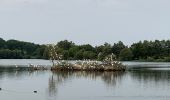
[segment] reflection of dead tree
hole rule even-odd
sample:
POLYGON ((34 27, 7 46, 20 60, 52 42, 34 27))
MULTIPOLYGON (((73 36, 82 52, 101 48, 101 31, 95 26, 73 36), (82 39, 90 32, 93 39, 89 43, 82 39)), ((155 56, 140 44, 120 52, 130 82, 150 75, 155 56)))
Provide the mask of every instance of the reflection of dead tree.
POLYGON ((53 76, 49 78, 49 92, 50 98, 52 96, 56 96, 57 92, 57 91, 56 87, 57 89, 56 85, 56 80, 54 80, 53 76))
POLYGON ((61 72, 58 72, 54 74, 53 72, 53 74, 49 79, 49 85, 48 83, 49 87, 49 93, 50 97, 56 97, 57 93, 58 86, 63 83, 69 78, 70 78, 70 72, 64 72, 66 73, 61 72))

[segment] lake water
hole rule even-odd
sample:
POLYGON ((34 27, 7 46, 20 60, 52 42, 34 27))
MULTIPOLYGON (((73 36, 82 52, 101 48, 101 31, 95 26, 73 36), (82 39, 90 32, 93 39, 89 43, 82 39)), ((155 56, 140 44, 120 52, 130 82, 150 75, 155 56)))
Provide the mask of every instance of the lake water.
POLYGON ((35 60, 0 60, 0 66, 7 69, 0 69, 0 100, 170 100, 170 63, 155 63, 141 62, 143 63, 135 62, 122 62, 128 66, 128 70, 125 72, 78 72, 80 71, 74 72, 62 72, 40 71, 30 71, 22 69, 23 70, 15 70, 6 67, 13 66, 17 65, 22 66, 26 66, 30 63, 42 65, 51 65, 50 61, 46 60, 39 60, 33 59, 35 60), (38 93, 34 93, 35 90, 38 93))

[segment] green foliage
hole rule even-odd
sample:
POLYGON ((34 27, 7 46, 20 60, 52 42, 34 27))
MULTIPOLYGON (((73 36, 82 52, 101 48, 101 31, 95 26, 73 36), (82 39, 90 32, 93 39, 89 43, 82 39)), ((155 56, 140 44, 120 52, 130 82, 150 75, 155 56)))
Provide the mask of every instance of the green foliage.
POLYGON ((48 54, 47 46, 46 45, 42 45, 40 46, 35 50, 33 54, 35 57, 35 58, 44 59, 48 59, 49 58, 47 52, 48 54))
POLYGON ((76 59, 82 60, 83 58, 83 52, 85 51, 82 50, 80 50, 76 53, 75 58, 76 59))
POLYGON ((69 58, 71 59, 75 59, 76 57, 77 50, 78 52, 80 50, 78 46, 73 46, 73 47, 69 49, 69 58))
POLYGON ((91 51, 84 51, 83 54, 83 59, 95 59, 96 57, 96 53, 95 53, 91 51))
POLYGON ((141 41, 137 43, 135 43, 130 47, 132 51, 134 56, 133 55, 133 59, 138 60, 143 59, 154 61, 152 60, 157 61, 165 61, 166 58, 164 57, 170 56, 170 42, 169 40, 165 41, 165 40, 160 41, 158 40, 152 41, 148 41, 144 40, 146 41, 142 42, 141 41))
POLYGON ((87 51, 95 51, 94 47, 93 47, 89 44, 85 44, 87 45, 80 45, 79 48, 84 50, 87 51))
POLYGON ((0 39, 0 49, 5 48, 5 39, 4 41, 1 37, 0 39))
POLYGON ((170 62, 170 57, 165 57, 164 60, 165 58, 165 62, 170 62))
POLYGON ((13 50, 5 49, 1 49, 0 52, 0 58, 3 59, 1 58, 6 59, 15 59, 13 58, 18 59, 22 59, 23 55, 22 51, 20 50, 13 50))
POLYGON ((147 57, 147 61, 152 62, 156 60, 152 57, 147 57))
POLYGON ((72 41, 64 40, 65 41, 61 41, 57 43, 57 45, 60 49, 61 48, 65 50, 69 50, 73 45, 74 47, 74 43, 72 41))
POLYGON ((132 60, 133 54, 132 52, 129 48, 125 48, 120 51, 120 55, 119 56, 120 60, 127 61, 132 60))
POLYGON ((100 52, 97 57, 97 60, 101 61, 105 59, 103 58, 107 57, 101 52, 100 52))
POLYGON ((106 43, 103 45, 95 47, 96 51, 95 49, 96 52, 97 58, 99 60, 104 60, 105 57, 110 54, 113 53, 112 50, 112 46, 110 44, 106 43))
POLYGON ((122 43, 124 42, 119 41, 118 43, 114 43, 114 45, 112 47, 112 53, 113 53, 117 56, 119 56, 121 50, 127 47, 122 43))
POLYGON ((15 40, 10 40, 6 41, 1 38, 0 39, 0 58, 3 59, 16 59, 27 58, 25 59, 30 58, 44 58, 43 55, 44 51, 46 47, 45 45, 40 45, 32 43, 26 42, 15 40))
MULTIPOLYGON (((110 54, 114 54, 116 59, 125 60, 131 60, 150 61, 164 61, 169 62, 170 60, 170 40, 165 40, 159 41, 161 40, 149 41, 140 41, 131 45, 130 47, 125 46, 121 41, 112 45, 108 43, 105 43, 102 45, 97 46, 93 47, 93 46, 89 44, 79 45, 74 45, 76 44, 71 41, 65 40, 64 41, 60 41, 56 44, 52 46, 54 46, 54 51, 58 53, 60 55, 62 55, 62 59, 69 60, 73 60, 92 59, 103 60, 110 54)), ((44 59, 50 59, 49 50, 48 46, 46 45, 40 45, 32 43, 22 41, 14 40, 8 40, 6 41, 1 38, 0 39, 0 59, 21 59, 21 58, 25 59, 25 58, 29 59, 33 58, 44 59)))
POLYGON ((68 60, 69 58, 69 51, 67 50, 63 50, 62 55, 63 55, 63 59, 68 60))

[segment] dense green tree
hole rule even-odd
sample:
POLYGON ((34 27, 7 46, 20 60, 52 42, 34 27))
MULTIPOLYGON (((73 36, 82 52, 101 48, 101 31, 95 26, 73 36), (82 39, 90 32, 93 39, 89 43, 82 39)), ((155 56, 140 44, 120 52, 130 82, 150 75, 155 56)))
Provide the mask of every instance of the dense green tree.
POLYGON ((79 48, 84 50, 87 51, 95 51, 94 47, 89 44, 85 44, 87 45, 80 45, 79 48))
POLYGON ((45 59, 49 59, 50 58, 49 53, 49 49, 47 45, 45 49, 43 52, 43 58, 45 59))
POLYGON ((119 41, 118 43, 114 43, 114 45, 112 47, 112 53, 113 53, 117 56, 119 56, 121 50, 127 47, 122 43, 124 42, 119 41))
POLYGON ((63 59, 68 60, 69 58, 69 51, 67 50, 63 50, 62 55, 63 55, 63 59))
POLYGON ((131 49, 133 53, 134 57, 133 59, 139 60, 142 59, 150 59, 150 57, 152 61, 154 58, 156 62, 158 59, 162 59, 162 60, 169 56, 169 53, 168 52, 170 51, 169 46, 170 48, 169 44, 170 44, 169 40, 165 41, 166 40, 158 41, 160 40, 150 41, 146 41, 146 40, 142 42, 141 41, 137 43, 133 43, 135 44, 131 45, 131 49))
POLYGON ((4 56, 3 54, 0 58, 6 58, 4 59, 13 58, 13 59, 20 58, 43 58, 42 56, 44 51, 40 50, 42 51, 37 50, 41 48, 41 46, 33 43, 26 42, 15 40, 10 40, 6 41, 1 38, 0 39, 0 48, 1 52, 4 52, 4 56), (11 56, 8 56, 9 55, 11 56))
POLYGON ((0 52, 0 58, 3 59, 22 59, 23 57, 22 51, 20 50, 13 50, 5 49, 1 49, 0 52))
POLYGON ((137 43, 134 43, 131 47, 132 53, 133 51, 134 59, 137 60, 143 58, 145 55, 143 51, 144 51, 143 48, 142 42, 141 41, 137 43))
POLYGON ((108 43, 103 44, 105 45, 97 46, 95 47, 96 51, 97 54, 102 53, 102 55, 107 55, 112 53, 112 46, 108 43))
POLYGON ((5 48, 6 44, 5 46, 5 39, 4 41, 1 37, 0 39, 0 49, 5 48))
POLYGON ((119 56, 120 60, 127 61, 132 60, 133 54, 132 52, 129 48, 125 48, 120 51, 120 55, 119 56))
POLYGON ((81 51, 76 52, 75 59, 82 60, 83 58, 83 56, 84 50, 79 50, 81 51))
POLYGON ((98 52, 97 58, 100 62, 102 60, 106 57, 105 56, 101 51, 99 54, 98 52))
POLYGON ((76 53, 80 50, 78 46, 73 46, 73 47, 69 49, 69 58, 71 59, 75 59, 76 57, 76 53))
POLYGON ((84 51, 83 54, 83 59, 95 59, 96 57, 96 53, 95 53, 91 51, 84 51))
POLYGON ((35 51, 33 55, 34 56, 37 58, 41 58, 40 59, 42 58, 44 59, 48 59, 48 57, 47 53, 48 53, 46 50, 47 46, 46 45, 42 45, 38 47, 35 51), (45 55, 45 53, 46 53, 46 54, 45 55))
POLYGON ((105 43, 104 46, 103 51, 104 55, 108 55, 112 53, 112 47, 109 43, 105 43))
POLYGON ((75 45, 72 41, 64 40, 65 41, 61 41, 57 43, 58 48, 63 48, 64 50, 68 50, 73 46, 75 45))

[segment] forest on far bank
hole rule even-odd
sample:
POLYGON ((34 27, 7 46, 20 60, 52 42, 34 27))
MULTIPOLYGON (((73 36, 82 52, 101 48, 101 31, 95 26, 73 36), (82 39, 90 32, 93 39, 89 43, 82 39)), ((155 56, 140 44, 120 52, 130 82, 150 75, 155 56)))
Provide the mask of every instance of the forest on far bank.
MULTIPOLYGON (((63 60, 81 60, 86 59, 97 60, 101 60, 105 59, 105 57, 113 53, 118 60, 125 61, 152 61, 166 62, 170 62, 170 40, 164 40, 146 41, 148 40, 141 41, 134 43, 130 46, 126 46, 123 42, 120 41, 116 43, 111 44, 107 43, 101 44, 103 45, 95 46, 95 47, 89 44, 79 45, 77 45, 71 41, 65 40, 61 41, 60 41, 54 46, 55 48, 57 53, 61 55, 63 60)), ((1 38, 0 39, 0 59, 49 59, 48 45, 42 45, 16 40, 7 40, 7 41, 1 38)))

